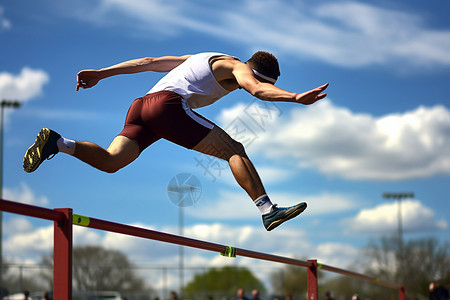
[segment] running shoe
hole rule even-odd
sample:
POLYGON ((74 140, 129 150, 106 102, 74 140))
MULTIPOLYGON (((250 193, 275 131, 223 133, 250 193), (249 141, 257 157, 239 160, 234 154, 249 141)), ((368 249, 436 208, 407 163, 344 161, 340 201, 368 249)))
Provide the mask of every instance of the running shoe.
POLYGON ((262 216, 264 226, 267 231, 271 231, 286 221, 291 219, 295 217, 301 213, 306 209, 307 205, 304 201, 298 204, 290 207, 277 207, 276 204, 272 206, 271 211, 268 213, 262 216))
POLYGON ((23 161, 23 167, 24 171, 30 173, 36 170, 42 162, 46 159, 50 159, 59 152, 57 145, 57 141, 61 136, 57 133, 47 128, 41 129, 36 138, 36 140, 32 146, 30 146, 25 154, 23 161))

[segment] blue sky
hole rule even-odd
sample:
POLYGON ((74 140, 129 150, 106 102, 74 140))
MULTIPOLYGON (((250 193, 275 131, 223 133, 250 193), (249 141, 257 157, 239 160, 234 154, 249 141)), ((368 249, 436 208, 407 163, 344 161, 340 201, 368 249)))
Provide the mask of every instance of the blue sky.
MULTIPOLYGON (((397 229, 397 204, 382 198, 384 192, 415 192, 415 197, 402 202, 404 239, 434 237, 443 242, 449 242, 450 116, 449 94, 450 62, 450 22, 446 14, 450 8, 449 1, 304 1, 253 0, 212 3, 208 1, 80 0, 73 1, 0 1, 0 39, 2 46, 0 70, 0 99, 19 99, 23 105, 19 110, 5 110, 4 147, 4 199, 52 208, 70 207, 79 214, 178 234, 178 209, 169 199, 166 186, 178 173, 190 173, 199 179, 202 187, 201 197, 196 204, 184 209, 185 236, 253 250, 301 258, 314 258, 325 264, 346 268, 356 260, 369 241, 395 234, 397 229), (278 57, 282 74, 276 86, 294 92, 302 92, 330 82, 327 99, 310 107, 259 101, 243 91, 237 91, 198 112, 225 128, 245 145, 264 182, 272 201, 282 206, 308 201, 308 209, 298 218, 269 233, 264 230, 258 210, 234 181, 227 165, 161 140, 149 148, 131 165, 115 174, 104 174, 62 153, 29 175, 21 167, 23 155, 41 127, 50 127, 70 139, 93 141, 106 148, 122 127, 126 112, 132 100, 145 94, 163 74, 143 73, 106 79, 93 88, 76 92, 76 73, 83 69, 105 67, 130 59, 148 56, 192 54, 205 51, 225 52, 245 60, 256 50, 270 51, 278 57)), ((52 223, 5 213, 4 218, 4 257, 17 262, 34 262, 52 250, 52 223)), ((96 244, 124 251, 138 264, 176 265, 179 248, 167 244, 124 237, 76 227, 75 245, 96 244)), ((186 248, 186 265, 214 266, 233 263, 255 267, 265 264, 247 259, 230 260, 210 253, 186 248)), ((267 274, 258 272, 264 281, 267 274)))

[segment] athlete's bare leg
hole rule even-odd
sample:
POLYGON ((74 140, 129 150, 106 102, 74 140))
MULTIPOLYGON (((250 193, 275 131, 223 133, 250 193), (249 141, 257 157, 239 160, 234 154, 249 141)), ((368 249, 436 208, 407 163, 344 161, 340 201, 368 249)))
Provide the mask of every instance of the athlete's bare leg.
POLYGON ((254 166, 246 154, 242 145, 234 140, 224 131, 218 127, 216 125, 212 130, 199 144, 194 147, 196 151, 217 157, 228 161, 231 170, 234 177, 238 183, 248 194, 253 201, 262 195, 266 194, 263 184, 254 166))
POLYGON ((238 183, 248 194, 252 200, 256 200, 260 196, 266 194, 265 189, 257 172, 253 164, 248 157, 243 155, 235 154, 228 160, 233 175, 238 183))
POLYGON ((113 173, 124 167, 134 161, 140 155, 138 143, 124 136, 117 136, 106 150, 98 145, 90 142, 76 142, 76 144, 74 156, 86 163, 104 172, 113 173))

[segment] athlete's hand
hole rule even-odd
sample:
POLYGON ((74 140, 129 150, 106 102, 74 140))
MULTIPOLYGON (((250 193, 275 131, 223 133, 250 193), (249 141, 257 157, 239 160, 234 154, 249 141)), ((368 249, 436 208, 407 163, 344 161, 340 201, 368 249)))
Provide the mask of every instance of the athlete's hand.
POLYGON ((326 84, 321 86, 307 92, 300 94, 299 93, 296 97, 296 102, 306 105, 310 105, 326 97, 328 95, 325 93, 321 93, 328 87, 329 83, 326 84))
POLYGON ((77 75, 77 82, 76 91, 78 91, 80 87, 84 89, 89 88, 90 88, 96 85, 100 80, 101 79, 98 71, 96 70, 81 70, 77 75))

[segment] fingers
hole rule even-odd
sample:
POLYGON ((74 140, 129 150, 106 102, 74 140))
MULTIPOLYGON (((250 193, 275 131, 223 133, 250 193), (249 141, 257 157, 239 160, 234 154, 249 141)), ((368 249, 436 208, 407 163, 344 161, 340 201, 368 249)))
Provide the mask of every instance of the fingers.
POLYGON ((89 79, 88 74, 86 70, 83 70, 77 73, 77 82, 76 91, 78 91, 80 87, 83 89, 85 89, 89 87, 87 83, 87 79, 89 79))
POLYGON ((81 88, 85 88, 83 87, 84 83, 83 81, 80 77, 80 73, 81 73, 80 71, 77 75, 77 80, 76 91, 79 91, 80 86, 81 88))
POLYGON ((76 91, 80 91, 79 90, 80 87, 84 89, 86 88, 86 84, 81 80, 77 80, 76 91))
POLYGON ((326 97, 327 95, 328 94, 324 93, 319 95, 315 98, 318 100, 320 100, 326 97))
POLYGON ((327 95, 327 93, 319 94, 322 92, 329 86, 329 83, 327 83, 321 86, 316 89, 318 91, 318 95, 316 97, 316 101, 320 100, 326 97, 327 95))
POLYGON ((317 88, 318 90, 323 91, 329 86, 329 83, 327 83, 317 88))
POLYGON ((77 80, 76 91, 78 91, 80 87, 83 89, 89 88, 90 87, 87 82, 82 79, 77 75, 77 80))

